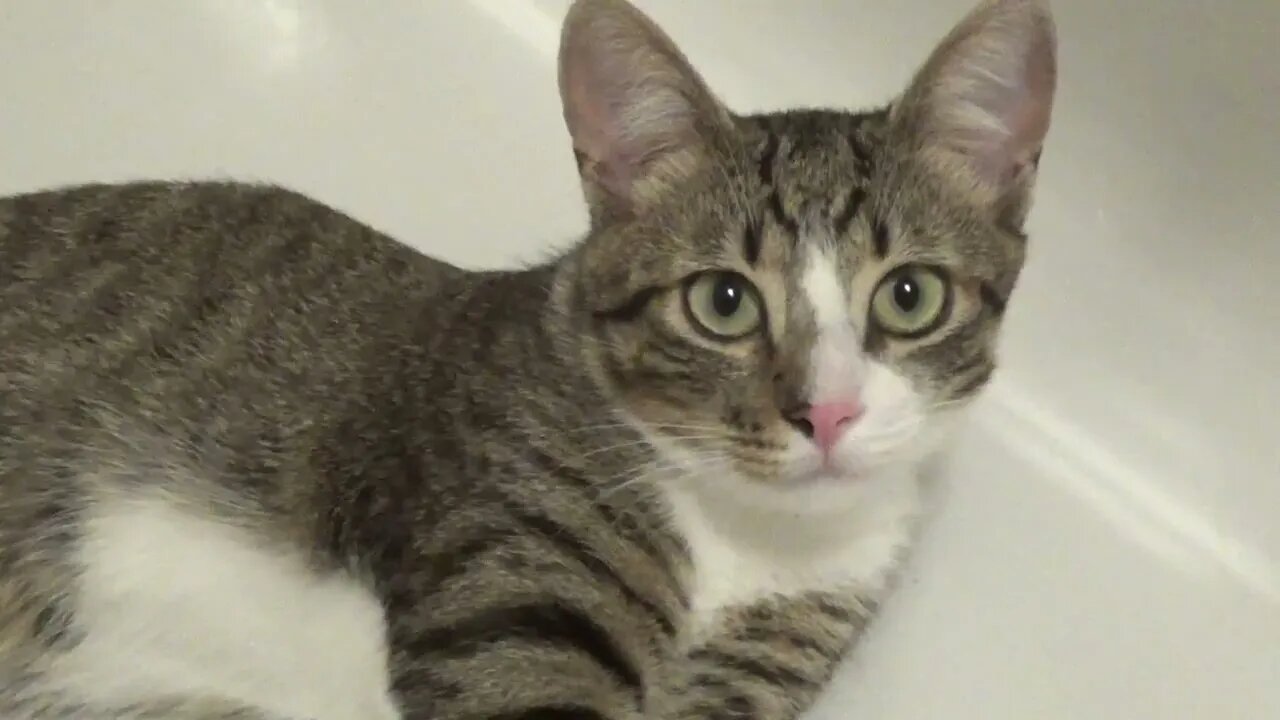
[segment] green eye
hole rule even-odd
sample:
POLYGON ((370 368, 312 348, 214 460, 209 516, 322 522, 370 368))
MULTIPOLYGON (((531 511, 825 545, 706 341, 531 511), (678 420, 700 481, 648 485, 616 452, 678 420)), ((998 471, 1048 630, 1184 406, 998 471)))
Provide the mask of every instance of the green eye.
POLYGON ((696 276, 685 288, 685 306, 690 317, 699 328, 719 340, 739 339, 753 332, 760 326, 762 319, 762 309, 756 289, 745 277, 736 273, 726 272, 709 272, 696 276))
POLYGON ((918 337, 934 330, 944 319, 949 307, 950 288, 944 276, 938 271, 923 266, 906 266, 890 272, 880 283, 872 300, 871 311, 873 318, 886 332, 903 337, 918 337))

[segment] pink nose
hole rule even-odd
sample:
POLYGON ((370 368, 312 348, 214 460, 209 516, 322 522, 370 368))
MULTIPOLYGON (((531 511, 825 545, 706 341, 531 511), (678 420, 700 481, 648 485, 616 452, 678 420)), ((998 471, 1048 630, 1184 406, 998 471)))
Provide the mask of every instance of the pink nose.
POLYGON ((804 434, 812 439, 824 455, 829 455, 842 435, 863 413, 864 409, 859 402, 851 400, 836 401, 819 403, 809 406, 791 418, 792 423, 804 434))

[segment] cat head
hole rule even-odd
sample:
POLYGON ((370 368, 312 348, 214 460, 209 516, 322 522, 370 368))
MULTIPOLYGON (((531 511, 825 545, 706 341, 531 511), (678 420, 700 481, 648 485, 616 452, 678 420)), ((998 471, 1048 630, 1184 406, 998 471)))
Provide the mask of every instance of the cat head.
POLYGON ((780 499, 807 487, 850 488, 920 461, 934 447, 949 418, 986 384, 994 369, 994 340, 1023 262, 1026 238, 1021 230, 1049 122, 1055 83, 1055 37, 1049 9, 1039 0, 987 0, 961 21, 926 61, 906 90, 886 107, 864 113, 812 110, 741 116, 725 108, 662 30, 625 0, 577 0, 565 20, 560 57, 560 85, 565 115, 591 215, 592 232, 572 257, 570 309, 581 322, 591 366, 626 418, 645 432, 670 466, 780 499))

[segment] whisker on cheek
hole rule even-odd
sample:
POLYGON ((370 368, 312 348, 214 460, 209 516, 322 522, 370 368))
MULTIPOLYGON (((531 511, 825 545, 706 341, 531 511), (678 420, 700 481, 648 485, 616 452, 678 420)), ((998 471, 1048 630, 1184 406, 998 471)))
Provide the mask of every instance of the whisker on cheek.
MULTIPOLYGON (((591 433, 617 429, 626 430, 639 430, 639 423, 620 421, 618 422, 584 426, 565 431, 570 434, 591 433)), ((646 423, 647 427, 655 429, 672 430, 685 430, 701 432, 710 432, 723 430, 722 426, 712 425, 704 425, 661 423, 646 423)))
POLYGON ((873 429, 858 429, 853 432, 852 437, 859 440, 872 440, 884 437, 901 437, 913 432, 924 424, 923 420, 916 418, 905 418, 892 423, 882 425, 873 429))
POLYGON ((735 443, 740 447, 755 450, 764 450, 781 451, 787 448, 786 443, 771 442, 767 440, 755 437, 733 435, 726 438, 735 443))

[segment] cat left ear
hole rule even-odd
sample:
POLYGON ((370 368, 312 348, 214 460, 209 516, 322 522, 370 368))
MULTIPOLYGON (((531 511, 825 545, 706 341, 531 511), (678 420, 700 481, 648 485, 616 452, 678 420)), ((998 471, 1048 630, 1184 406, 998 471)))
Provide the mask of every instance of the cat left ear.
POLYGON ((893 123, 908 141, 938 171, 981 204, 1019 226, 1025 216, 1041 149, 1048 131, 1056 83, 1056 40, 1054 23, 1046 0, 984 0, 942 41, 892 111, 893 123))
POLYGON ((706 159, 705 151, 714 134, 731 126, 731 116, 715 98, 669 37, 642 13, 624 0, 575 0, 567 15, 562 32, 559 62, 559 80, 565 118, 592 211, 640 213, 706 159))

